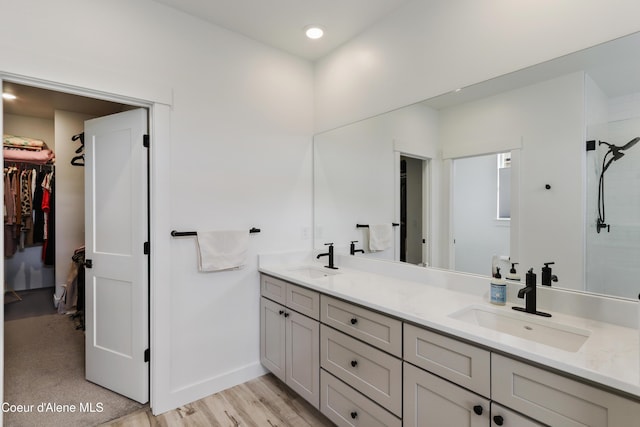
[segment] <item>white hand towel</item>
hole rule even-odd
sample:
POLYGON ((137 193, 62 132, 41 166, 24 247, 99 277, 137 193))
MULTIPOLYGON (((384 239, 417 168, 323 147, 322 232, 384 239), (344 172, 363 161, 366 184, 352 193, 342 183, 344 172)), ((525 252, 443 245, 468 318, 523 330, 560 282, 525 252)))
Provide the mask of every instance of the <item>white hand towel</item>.
POLYGON ((387 223, 385 224, 371 224, 369 227, 369 247, 370 251, 382 251, 387 249, 391 247, 392 243, 393 235, 392 224, 387 223))
POLYGON ((248 230, 227 230, 223 231, 197 231, 198 257, 198 261, 199 271, 205 272, 225 270, 238 268, 244 265, 246 260, 249 232, 248 230))

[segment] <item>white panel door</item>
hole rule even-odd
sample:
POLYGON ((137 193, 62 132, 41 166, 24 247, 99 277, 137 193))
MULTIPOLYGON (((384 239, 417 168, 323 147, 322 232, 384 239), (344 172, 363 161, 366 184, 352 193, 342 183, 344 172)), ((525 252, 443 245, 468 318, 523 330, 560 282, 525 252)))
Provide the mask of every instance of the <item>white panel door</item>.
POLYGON ((144 244, 148 238, 147 191, 147 149, 143 145, 143 138, 147 130, 147 113, 145 109, 138 109, 90 120, 85 122, 85 237, 87 266, 86 273, 86 379, 141 403, 149 400, 149 368, 144 356, 149 343, 148 330, 148 256, 144 254, 144 244))

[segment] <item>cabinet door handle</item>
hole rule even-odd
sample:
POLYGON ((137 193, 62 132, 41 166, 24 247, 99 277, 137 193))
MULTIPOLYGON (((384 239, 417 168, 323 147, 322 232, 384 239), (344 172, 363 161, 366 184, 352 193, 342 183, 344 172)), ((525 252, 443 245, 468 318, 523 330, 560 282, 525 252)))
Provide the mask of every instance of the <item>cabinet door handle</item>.
POLYGON ((285 319, 287 317, 289 317, 290 313, 286 312, 284 314, 285 319))
POLYGON ((284 310, 279 310, 279 315, 283 315, 284 314, 284 310))
POLYGON ((357 324, 358 320, 358 319, 354 317, 355 318, 352 318, 350 319, 350 323, 353 325, 357 324))
POLYGON ((352 411, 350 414, 350 415, 352 419, 356 419, 358 415, 356 411, 352 411))
POLYGON ((473 408, 475 414, 480 415, 483 413, 483 407, 480 405, 475 405, 473 408))
POLYGON ((504 422, 503 416, 497 415, 493 417, 494 423, 499 426, 502 426, 504 422))
POLYGON ((356 367, 358 363, 357 360, 352 360, 350 363, 352 367, 356 367))

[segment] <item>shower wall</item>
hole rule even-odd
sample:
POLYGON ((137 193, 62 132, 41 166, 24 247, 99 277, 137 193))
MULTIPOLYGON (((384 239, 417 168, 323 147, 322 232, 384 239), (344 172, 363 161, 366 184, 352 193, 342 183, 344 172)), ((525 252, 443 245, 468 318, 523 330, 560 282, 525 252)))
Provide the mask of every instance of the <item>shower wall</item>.
MULTIPOLYGON (((607 150, 603 144, 594 151, 588 151, 586 155, 586 169, 587 173, 586 188, 587 211, 586 216, 586 290, 598 293, 605 293, 634 299, 638 297, 637 279, 640 275, 640 193, 640 145, 635 146, 624 152, 624 157, 612 163, 607 170, 604 177, 604 195, 606 218, 606 223, 610 225, 610 232, 604 229, 598 234, 595 226, 598 215, 598 184, 604 155, 607 150)), ((624 145, 636 136, 640 136, 640 93, 613 98, 605 99, 597 88, 588 84, 588 111, 593 112, 587 131, 587 140, 601 140, 619 146, 624 145)))

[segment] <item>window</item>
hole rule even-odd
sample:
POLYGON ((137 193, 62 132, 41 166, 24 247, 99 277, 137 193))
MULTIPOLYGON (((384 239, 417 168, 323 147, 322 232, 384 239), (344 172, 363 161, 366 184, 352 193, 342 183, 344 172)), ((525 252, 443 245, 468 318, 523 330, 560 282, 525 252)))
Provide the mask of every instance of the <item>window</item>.
POLYGON ((511 172, 511 153, 509 152, 497 154, 497 219, 510 219, 510 194, 511 172))

